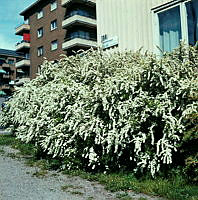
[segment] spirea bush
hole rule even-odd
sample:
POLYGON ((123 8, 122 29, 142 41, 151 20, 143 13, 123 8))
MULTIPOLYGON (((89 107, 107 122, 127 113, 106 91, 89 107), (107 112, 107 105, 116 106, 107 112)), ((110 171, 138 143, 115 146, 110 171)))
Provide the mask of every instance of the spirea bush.
POLYGON ((28 83, 24 87, 18 88, 13 97, 8 103, 1 116, 1 124, 10 126, 18 138, 25 142, 32 142, 54 157, 61 157, 65 159, 65 167, 69 169, 74 167, 92 170, 101 170, 105 171, 122 169, 133 170, 137 172, 150 172, 153 177, 161 169, 174 163, 179 158, 174 158, 175 152, 179 149, 181 141, 186 130, 186 117, 196 112, 198 108, 198 101, 192 101, 189 97, 194 95, 197 91, 198 85, 198 54, 195 48, 181 45, 180 48, 171 53, 166 53, 161 57, 151 54, 138 52, 110 53, 104 53, 100 51, 90 51, 68 57, 64 56, 58 63, 44 61, 40 76, 28 83))

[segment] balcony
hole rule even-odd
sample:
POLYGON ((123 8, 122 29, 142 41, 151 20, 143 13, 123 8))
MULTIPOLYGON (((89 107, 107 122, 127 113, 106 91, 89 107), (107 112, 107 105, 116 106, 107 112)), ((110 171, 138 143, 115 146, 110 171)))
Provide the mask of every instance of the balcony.
POLYGON ((28 24, 21 24, 20 26, 16 27, 16 29, 15 34, 18 35, 24 35, 22 34, 30 31, 30 25, 28 24))
POLYGON ((6 63, 3 63, 2 66, 4 68, 10 68, 10 64, 6 63))
POLYGON ((2 84, 1 89, 4 90, 10 89, 10 85, 6 84, 4 85, 3 86, 2 84))
POLYGON ((30 66, 30 60, 28 59, 24 59, 16 63, 16 68, 20 68, 24 66, 30 66))
POLYGON ((15 84, 17 86, 21 86, 26 82, 30 81, 30 78, 27 76, 23 76, 21 77, 17 77, 15 84))
POLYGON ((67 49, 75 47, 90 48, 90 47, 97 48, 97 43, 96 38, 84 37, 80 35, 78 35, 74 37, 67 38, 63 44, 62 43, 62 48, 63 50, 67 50, 67 49))
POLYGON ((3 78, 6 79, 10 79, 10 75, 8 74, 3 74, 3 78))
POLYGON ((62 23, 62 27, 64 28, 68 28, 66 27, 71 26, 75 24, 75 25, 77 24, 81 24, 85 26, 92 27, 96 27, 97 25, 97 23, 95 17, 90 15, 81 15, 78 11, 74 14, 71 14, 67 16, 66 17, 64 21, 62 23))
POLYGON ((30 47, 30 42, 28 41, 22 40, 24 41, 20 41, 22 42, 16 44, 16 51, 21 51, 27 49, 31 48, 30 47))
POLYGON ((62 0, 62 6, 65 7, 69 5, 67 4, 73 3, 77 3, 75 2, 80 3, 81 3, 89 5, 96 5, 96 0, 62 0))

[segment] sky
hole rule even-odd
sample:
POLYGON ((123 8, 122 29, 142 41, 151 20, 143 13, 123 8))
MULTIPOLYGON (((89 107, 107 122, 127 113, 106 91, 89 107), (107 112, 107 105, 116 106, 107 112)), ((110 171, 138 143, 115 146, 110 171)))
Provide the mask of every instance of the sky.
POLYGON ((15 50, 15 45, 16 43, 21 41, 22 39, 22 37, 20 36, 16 36, 15 33, 15 28, 19 25, 23 23, 23 17, 19 15, 21 11, 22 11, 30 5, 36 1, 37 0, 0 0, 0 48, 6 49, 15 50))

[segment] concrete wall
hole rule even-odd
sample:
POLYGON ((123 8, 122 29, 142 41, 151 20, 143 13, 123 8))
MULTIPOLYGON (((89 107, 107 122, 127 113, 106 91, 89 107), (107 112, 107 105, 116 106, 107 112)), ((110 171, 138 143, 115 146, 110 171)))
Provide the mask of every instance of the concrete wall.
POLYGON ((107 34, 108 38, 118 36, 118 42, 119 40, 118 49, 121 50, 136 50, 142 47, 144 48, 144 50, 154 51, 155 47, 154 40, 155 35, 153 26, 153 12, 150 10, 153 8, 172 1, 173 0, 97 0, 97 17, 98 43, 101 47, 101 35, 107 34))

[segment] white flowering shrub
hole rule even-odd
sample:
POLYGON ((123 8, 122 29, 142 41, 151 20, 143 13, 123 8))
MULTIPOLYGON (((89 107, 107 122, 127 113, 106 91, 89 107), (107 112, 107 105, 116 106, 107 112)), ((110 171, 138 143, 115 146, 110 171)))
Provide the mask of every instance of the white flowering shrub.
POLYGON ((18 88, 12 99, 7 103, 7 107, 1 115, 0 124, 10 126, 18 138, 25 142, 32 142, 39 146, 46 152, 51 155, 64 158, 66 166, 69 169, 75 166, 93 170, 110 170, 125 169, 137 171, 149 171, 153 176, 164 166, 170 165, 174 162, 173 158, 185 130, 185 116, 198 110, 198 102, 189 100, 189 96, 197 92, 198 84, 198 58, 197 50, 192 47, 182 46, 174 52, 166 54, 160 58, 152 54, 136 52, 115 53, 110 55, 99 51, 88 51, 83 54, 69 57, 64 57, 57 63, 45 61, 42 66, 41 74, 22 88, 18 88))

